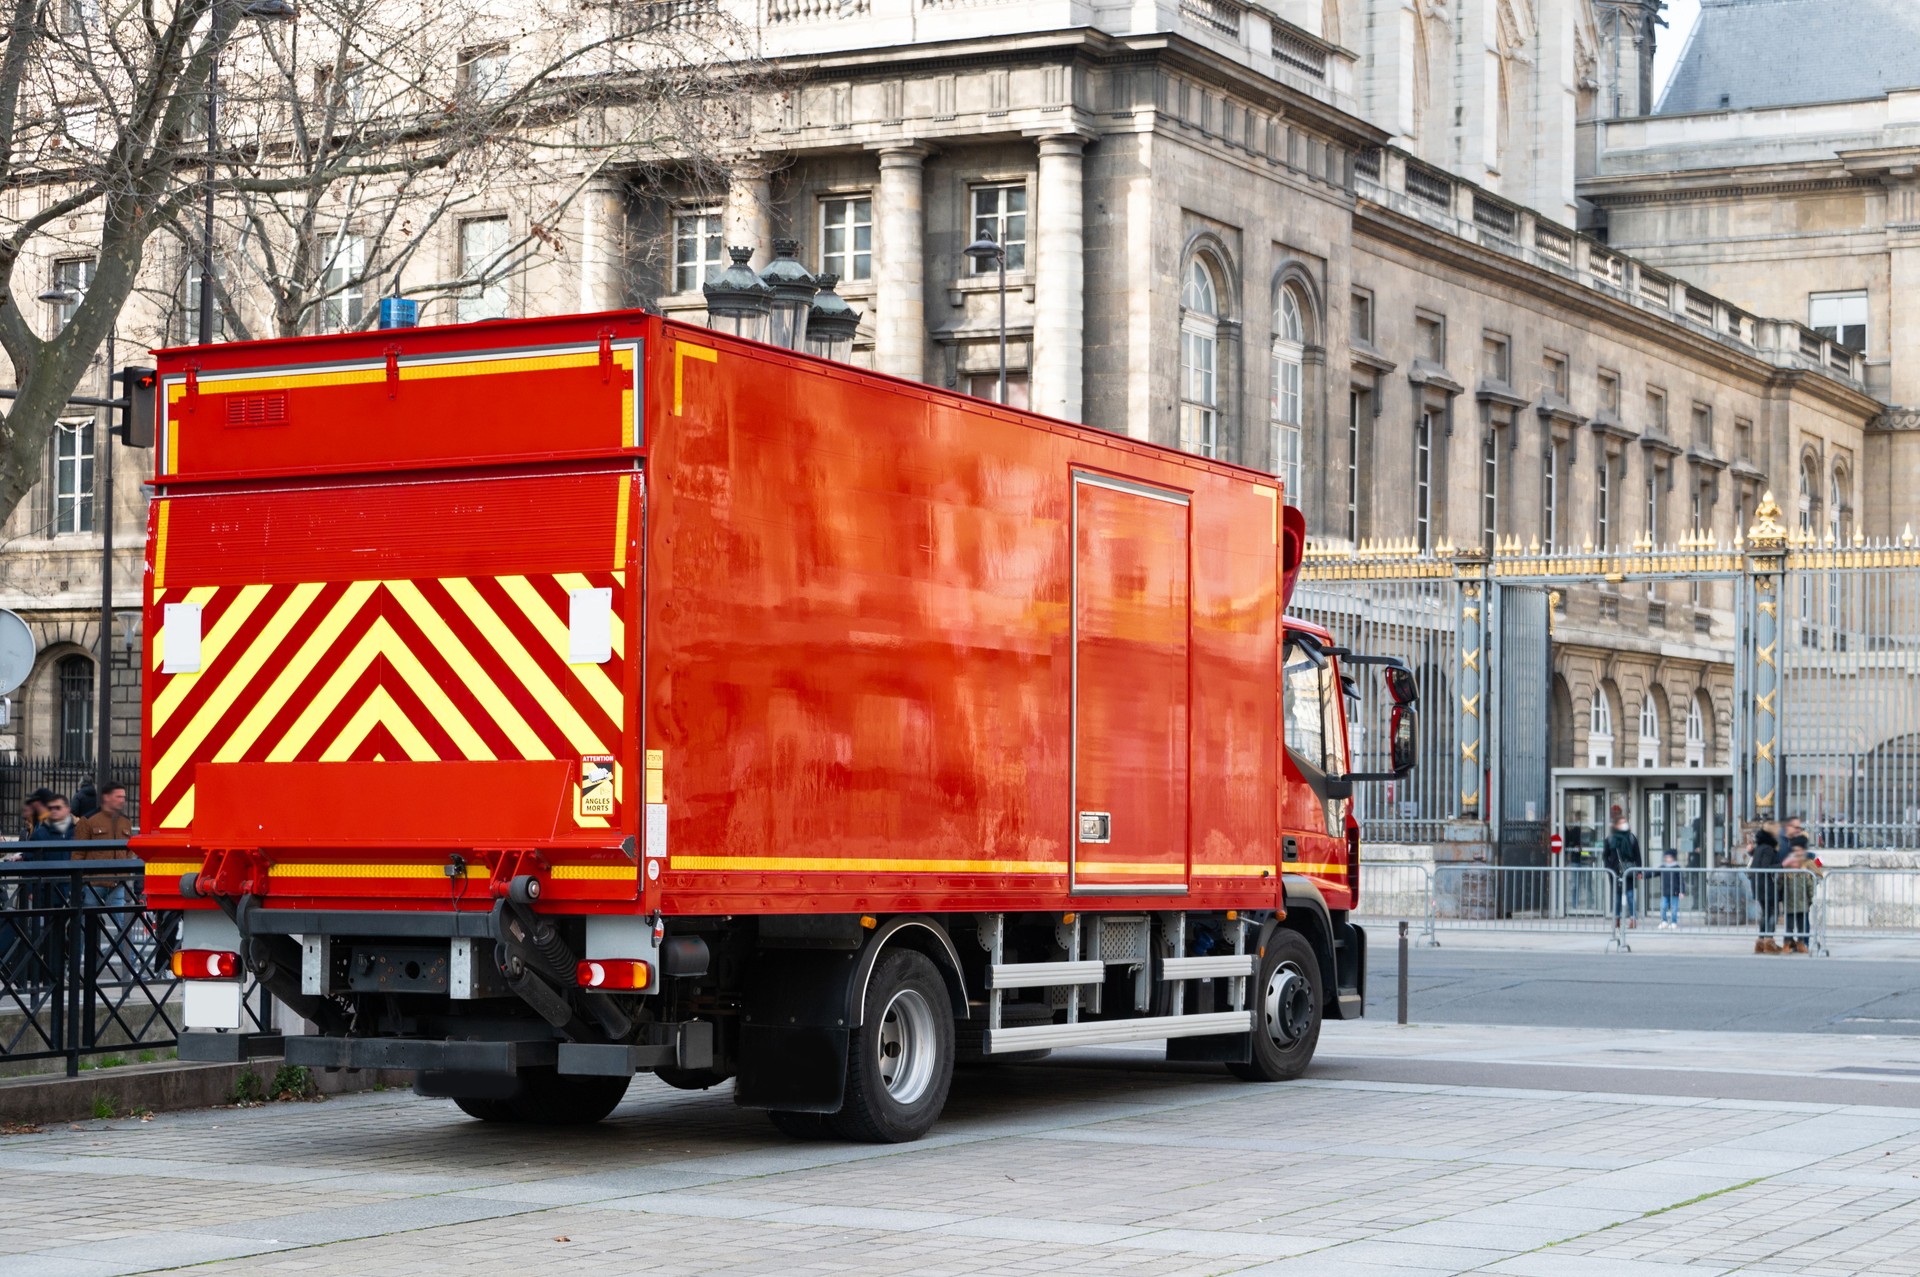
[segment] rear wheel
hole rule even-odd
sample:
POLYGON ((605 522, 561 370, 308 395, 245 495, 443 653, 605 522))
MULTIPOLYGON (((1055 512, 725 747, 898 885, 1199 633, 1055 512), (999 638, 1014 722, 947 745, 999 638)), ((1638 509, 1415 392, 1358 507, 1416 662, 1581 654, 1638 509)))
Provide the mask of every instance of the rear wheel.
POLYGON ((895 949, 884 953, 874 967, 867 989, 863 1018, 850 1043, 845 1098, 841 1110, 830 1118, 830 1127, 844 1138, 875 1142, 905 1142, 921 1138, 940 1116, 949 1091, 954 1061, 954 1021, 945 983, 930 959, 913 950, 895 949))
POLYGON ((1270 1082, 1291 1080, 1302 1076, 1312 1058, 1320 1030, 1323 1001, 1318 960, 1304 935, 1281 927, 1269 937, 1253 991, 1256 1010, 1250 1061, 1227 1066, 1236 1075, 1248 1081, 1270 1082))
POLYGON ((508 1099, 495 1102, 506 1106, 511 1120, 529 1124, 557 1126, 585 1125, 598 1122, 610 1114, 623 1099, 632 1079, 628 1076, 563 1075, 549 1069, 523 1072, 519 1090, 508 1099))

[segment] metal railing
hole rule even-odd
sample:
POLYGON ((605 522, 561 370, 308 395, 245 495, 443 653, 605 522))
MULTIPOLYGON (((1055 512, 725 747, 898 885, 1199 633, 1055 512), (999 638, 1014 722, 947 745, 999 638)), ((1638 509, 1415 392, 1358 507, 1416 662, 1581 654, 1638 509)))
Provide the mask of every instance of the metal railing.
POLYGON ((1797 938, 1823 953, 1827 950, 1820 930, 1818 905, 1824 885, 1821 874, 1808 869, 1672 868, 1657 866, 1630 868, 1622 878, 1622 891, 1630 898, 1621 923, 1680 936, 1797 938))
MULTIPOLYGON (((76 1076, 86 1058, 175 1046, 180 1031, 181 983, 171 970, 171 957, 179 939, 180 913, 144 909, 142 864, 136 860, 0 861, 0 1066, 64 1059, 68 1076, 76 1076)), ((271 1000, 250 980, 243 1001, 252 1028, 267 1030, 272 1022, 271 1000)), ((22 851, 104 845, 125 853, 125 843, 19 844, 22 851)))
POLYGON ((1495 866, 1477 863, 1436 865, 1433 880, 1435 929, 1440 930, 1484 930, 1579 933, 1609 936, 1609 943, 1617 943, 1618 883, 1613 874, 1603 868, 1495 866))
POLYGON ((1374 920, 1406 920, 1414 925, 1422 939, 1434 944, 1434 899, 1432 866, 1419 862, 1362 859, 1359 906, 1354 912, 1356 917, 1374 920))
POLYGON ((1834 938, 1862 939, 1903 938, 1920 935, 1920 870, 1899 868, 1851 867, 1826 870, 1816 901, 1816 927, 1824 943, 1834 938))

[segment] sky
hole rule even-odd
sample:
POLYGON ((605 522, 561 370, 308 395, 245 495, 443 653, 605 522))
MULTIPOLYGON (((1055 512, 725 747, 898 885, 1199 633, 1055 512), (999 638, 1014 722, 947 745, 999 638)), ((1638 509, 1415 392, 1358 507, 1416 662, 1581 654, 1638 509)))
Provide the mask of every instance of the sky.
POLYGON ((1679 55, 1698 16, 1700 0, 1667 0, 1665 15, 1666 27, 1658 31, 1655 58, 1655 102, 1659 99, 1677 63, 1679 55))

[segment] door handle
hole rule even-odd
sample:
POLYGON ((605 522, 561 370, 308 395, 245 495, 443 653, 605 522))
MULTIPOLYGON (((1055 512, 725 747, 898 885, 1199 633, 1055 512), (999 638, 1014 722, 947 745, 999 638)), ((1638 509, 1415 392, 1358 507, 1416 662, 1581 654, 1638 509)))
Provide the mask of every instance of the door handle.
POLYGON ((1294 862, 1299 858, 1298 841, 1292 837, 1283 837, 1283 861, 1294 862))

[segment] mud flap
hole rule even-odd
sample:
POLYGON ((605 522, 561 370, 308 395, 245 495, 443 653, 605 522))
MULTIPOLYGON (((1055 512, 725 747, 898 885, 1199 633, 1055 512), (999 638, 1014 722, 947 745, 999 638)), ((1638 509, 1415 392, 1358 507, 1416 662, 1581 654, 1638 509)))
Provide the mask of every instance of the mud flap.
POLYGON ((1251 1033, 1240 1033, 1169 1039, 1166 1045, 1166 1059, 1171 1062, 1246 1063, 1252 1059, 1251 1033))
POLYGON ((744 1108, 836 1113, 843 1103, 851 1029, 847 1016, 849 988, 858 968, 857 952, 779 950, 760 954, 744 997, 734 1101, 744 1108))

